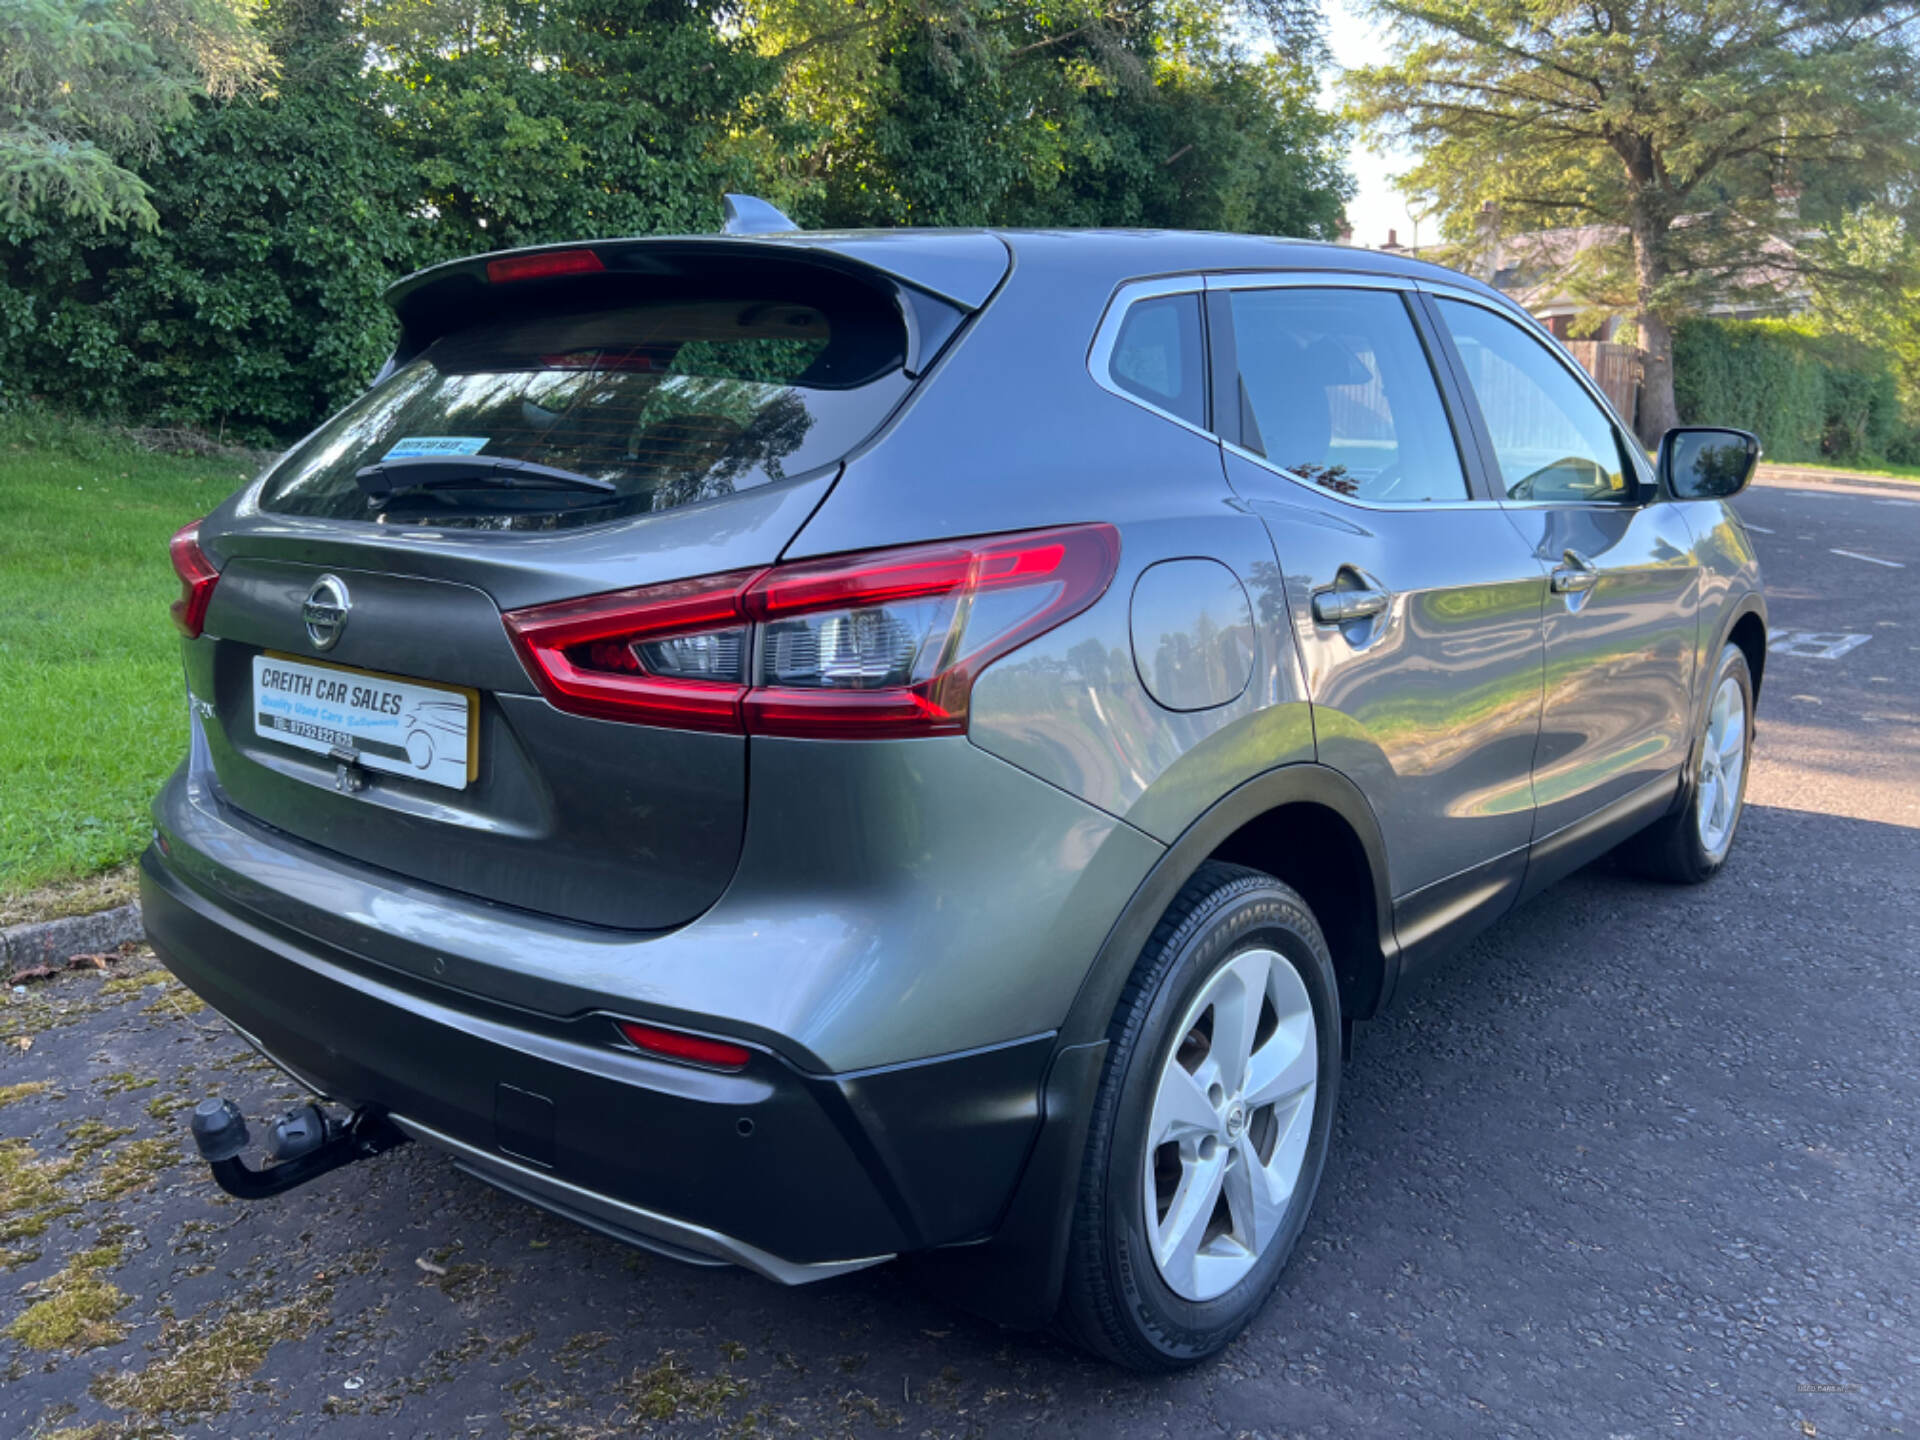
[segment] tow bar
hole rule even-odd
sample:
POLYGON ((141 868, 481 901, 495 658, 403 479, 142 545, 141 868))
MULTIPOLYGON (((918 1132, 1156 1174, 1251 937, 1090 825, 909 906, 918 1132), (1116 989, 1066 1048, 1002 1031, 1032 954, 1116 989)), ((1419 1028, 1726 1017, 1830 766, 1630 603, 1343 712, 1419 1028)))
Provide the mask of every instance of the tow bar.
POLYGON ((295 1109, 276 1121, 269 1132, 266 1149, 274 1163, 263 1169, 253 1169, 240 1157, 250 1138, 243 1114, 231 1100, 210 1097, 196 1105, 191 1117, 191 1130, 198 1152, 206 1160, 217 1184, 228 1193, 242 1199, 257 1199, 279 1194, 345 1165, 368 1159, 407 1142, 408 1138, 380 1112, 361 1108, 342 1121, 311 1104, 295 1109))

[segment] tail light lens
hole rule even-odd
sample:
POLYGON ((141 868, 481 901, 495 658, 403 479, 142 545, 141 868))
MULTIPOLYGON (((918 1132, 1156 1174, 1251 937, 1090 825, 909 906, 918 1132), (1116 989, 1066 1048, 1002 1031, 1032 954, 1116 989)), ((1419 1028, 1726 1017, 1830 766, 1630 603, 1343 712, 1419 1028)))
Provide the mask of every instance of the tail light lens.
POLYGON ((218 570, 197 542, 198 520, 175 533, 169 544, 170 559, 181 586, 180 596, 170 605, 170 614, 174 624, 188 638, 197 638, 202 634, 206 612, 219 576, 218 570))
POLYGON ((527 668, 551 703, 560 709, 594 717, 698 730, 739 731, 750 634, 741 601, 758 571, 743 571, 600 595, 510 612, 505 617, 507 629, 527 668))
POLYGON ((1109 525, 1089 525, 1010 536, 875 552, 722 575, 510 612, 505 624, 537 684, 557 708, 604 718, 698 729, 821 738, 878 738, 964 733, 972 682, 987 665, 1088 608, 1105 590, 1118 566, 1119 534, 1109 525))

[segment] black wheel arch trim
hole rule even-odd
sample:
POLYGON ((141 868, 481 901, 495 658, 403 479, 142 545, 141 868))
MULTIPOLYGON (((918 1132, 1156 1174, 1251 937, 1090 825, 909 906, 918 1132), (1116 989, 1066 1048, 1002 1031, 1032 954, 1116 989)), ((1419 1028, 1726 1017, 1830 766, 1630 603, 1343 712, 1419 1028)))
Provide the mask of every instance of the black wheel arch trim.
MULTIPOLYGON (((1705 650, 1693 696, 1689 746, 1679 786, 1666 813, 1676 813, 1691 801, 1693 780, 1698 764, 1698 745, 1705 707, 1708 703, 1719 657, 1732 639, 1733 632, 1745 618, 1752 616, 1758 620, 1764 637, 1770 637, 1769 615, 1764 595, 1759 590, 1748 590, 1724 609, 1713 646, 1705 650)), ((1766 650, 1763 643, 1761 665, 1749 664, 1756 726, 1766 650)))
MULTIPOLYGON (((1764 637, 1770 634, 1769 614, 1764 595, 1758 591, 1748 591, 1729 607, 1724 615, 1717 642, 1712 648, 1711 655, 1715 658, 1730 640, 1734 629, 1748 616, 1757 617, 1764 637)), ((1756 668, 1752 666, 1756 707, 1759 695, 1761 674, 1764 668, 1765 645, 1762 649, 1762 664, 1756 668)), ((1704 703, 1704 685, 1701 703, 1704 703)))
POLYGON ((1314 761, 1280 766, 1247 780, 1216 802, 1177 838, 1138 887, 1105 939, 1061 1028, 1043 1088, 1040 1131, 995 1234, 980 1243, 928 1252, 914 1260, 920 1277, 949 1300, 1003 1324, 1031 1328, 1050 1324, 1062 1295, 1069 1231, 1094 1094, 1103 1069, 1109 1024, 1124 985, 1155 926, 1188 879, 1231 836, 1257 817, 1287 804, 1314 803, 1335 812, 1357 835, 1371 872, 1382 977, 1379 1006, 1390 998, 1399 971, 1399 948, 1394 933, 1384 846, 1377 821, 1359 788, 1342 773, 1314 761))
POLYGON ((1059 1031, 1063 1046, 1103 1039, 1128 975, 1156 924, 1189 878, 1222 844, 1251 821, 1288 804, 1317 804, 1337 814, 1355 834, 1366 856, 1375 898, 1375 926, 1383 972, 1379 1006, 1384 1006, 1393 989, 1400 951, 1395 934, 1384 843, 1375 815, 1359 787, 1341 772, 1317 762, 1307 761, 1280 766, 1245 781, 1215 802, 1177 837, 1139 886, 1107 935, 1059 1031))

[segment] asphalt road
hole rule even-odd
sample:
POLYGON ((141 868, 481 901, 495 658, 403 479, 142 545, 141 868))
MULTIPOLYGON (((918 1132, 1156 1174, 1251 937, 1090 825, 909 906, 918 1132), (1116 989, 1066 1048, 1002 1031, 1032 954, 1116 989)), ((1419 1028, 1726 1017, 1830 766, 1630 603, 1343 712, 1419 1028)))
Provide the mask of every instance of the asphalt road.
POLYGON ((1093 1435, 1850 1436, 1920 1434, 1920 983, 1920 487, 1763 483, 1738 503, 1759 533, 1777 630, 1801 636, 1769 657, 1748 816, 1726 873, 1697 891, 1650 887, 1597 868, 1573 877, 1510 918, 1358 1039, 1323 1192, 1292 1267, 1265 1313, 1219 1363, 1155 1382, 1119 1375, 1046 1340, 1003 1333, 941 1309, 891 1268, 792 1292, 735 1272, 688 1271, 532 1213, 414 1146, 268 1203, 229 1203, 179 1153, 177 1104, 224 1091, 264 1118, 295 1098, 220 1027, 132 962, 38 987, 0 1015, 0 1035, 32 1032, 33 1048, 0 1047, 0 1086, 48 1081, 0 1113, 0 1215, 1 1323, 63 1340, 42 1351, 0 1336, 0 1435, 192 1433, 283 1436, 708 1434, 1093 1435))

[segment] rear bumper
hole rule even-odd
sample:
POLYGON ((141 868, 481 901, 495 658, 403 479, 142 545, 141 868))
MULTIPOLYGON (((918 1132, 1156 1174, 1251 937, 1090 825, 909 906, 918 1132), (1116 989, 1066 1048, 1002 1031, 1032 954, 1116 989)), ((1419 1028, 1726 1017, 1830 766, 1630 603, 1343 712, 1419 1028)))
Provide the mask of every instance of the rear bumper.
POLYGON ((383 1109, 405 1130, 452 1153, 458 1165, 506 1191, 606 1232, 695 1263, 735 1263, 790 1285, 841 1273, 904 1253, 990 1235, 1014 1191, 1040 1123, 1041 1086, 1054 1048, 1048 1034, 948 1057, 840 1074, 807 1073, 766 1045, 740 1074, 719 1074, 652 1059, 621 1045, 608 1011, 590 1007, 560 1018, 463 993, 294 931, 231 895, 206 893, 157 845, 141 861, 144 920, 156 950, 177 976, 277 1062, 329 1099, 383 1109))

